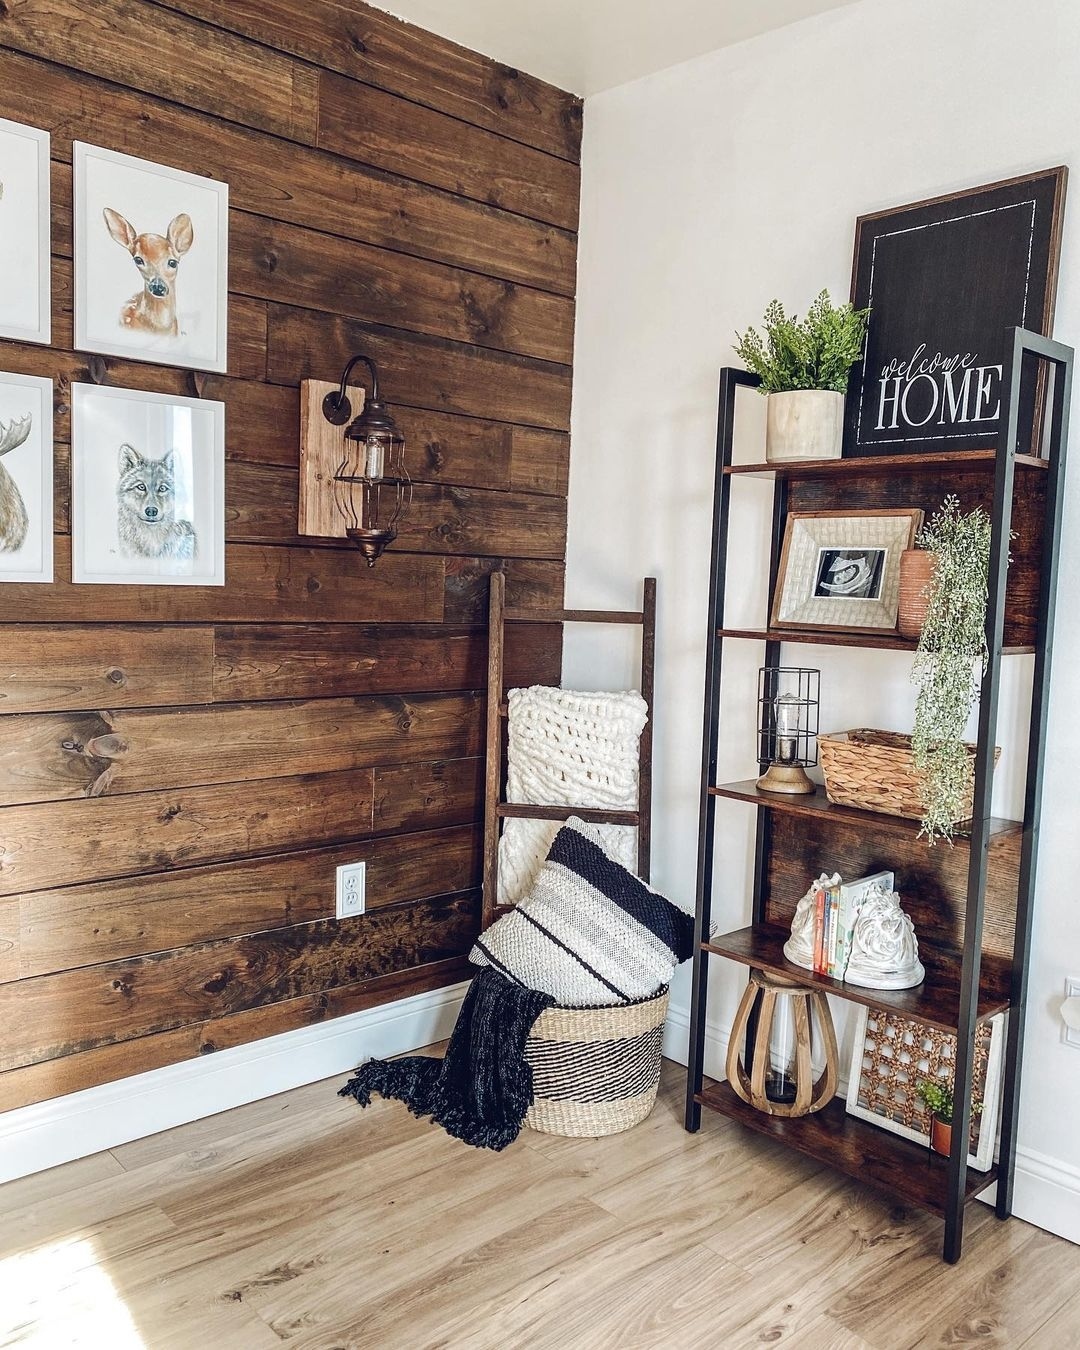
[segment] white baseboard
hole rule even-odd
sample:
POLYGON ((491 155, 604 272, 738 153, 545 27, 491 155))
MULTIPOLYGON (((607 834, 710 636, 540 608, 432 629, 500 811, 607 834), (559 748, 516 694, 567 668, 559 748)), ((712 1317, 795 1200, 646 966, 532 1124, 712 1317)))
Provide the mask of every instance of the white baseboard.
POLYGON ((4 1182, 347 1071, 366 1059, 406 1053, 445 1038, 450 1035, 468 985, 461 983, 243 1045, 16 1110, 0 1115, 0 1182, 4 1182))
MULTIPOLYGON (((1022 1146, 1017 1147, 1013 1205, 1014 1216, 1080 1245, 1080 1169, 1022 1146)), ((670 1004, 664 1035, 663 1052, 666 1057, 685 1065, 688 1059, 689 1027, 689 1010, 681 1004, 670 1004)), ((706 1027, 705 1074, 713 1078, 724 1079, 728 1038, 726 1030, 709 1021, 706 1027)), ((997 1189, 995 1185, 977 1197, 989 1205, 994 1203, 997 1189)), ((841 1081, 840 1092, 846 1093, 846 1082, 841 1081)))

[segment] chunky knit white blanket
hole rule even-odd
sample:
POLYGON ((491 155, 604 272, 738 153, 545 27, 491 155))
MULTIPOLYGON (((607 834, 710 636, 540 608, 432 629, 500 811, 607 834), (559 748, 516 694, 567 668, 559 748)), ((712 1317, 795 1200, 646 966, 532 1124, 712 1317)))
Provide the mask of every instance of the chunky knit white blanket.
MULTIPOLYGON (((507 798, 508 802, 623 810, 638 809, 639 739, 647 720, 647 705, 638 692, 578 692, 540 686, 509 690, 507 798)), ((506 820, 499 846, 499 902, 514 905, 529 890, 560 826, 558 821, 506 820)), ((637 830, 632 827, 601 825, 603 847, 630 871, 636 873, 637 830)))

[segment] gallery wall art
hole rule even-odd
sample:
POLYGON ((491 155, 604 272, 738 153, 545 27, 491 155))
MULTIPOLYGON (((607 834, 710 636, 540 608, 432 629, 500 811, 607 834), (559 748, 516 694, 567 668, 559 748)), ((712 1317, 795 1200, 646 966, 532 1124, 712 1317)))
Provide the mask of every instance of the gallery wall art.
POLYGON ((75 345, 77 349, 223 373, 227 363, 228 184, 76 141, 73 148, 75 255, 75 345))
POLYGON ((161 585, 225 585, 224 544, 224 405, 217 401, 77 384, 72 386, 72 580, 76 582, 161 585))
POLYGON ((53 447, 52 416, 53 385, 51 379, 0 372, 0 582, 51 582, 53 578, 53 447))
POLYGON ((50 171, 50 135, 45 131, 0 118, 0 324, 0 338, 46 344, 51 341, 50 171))

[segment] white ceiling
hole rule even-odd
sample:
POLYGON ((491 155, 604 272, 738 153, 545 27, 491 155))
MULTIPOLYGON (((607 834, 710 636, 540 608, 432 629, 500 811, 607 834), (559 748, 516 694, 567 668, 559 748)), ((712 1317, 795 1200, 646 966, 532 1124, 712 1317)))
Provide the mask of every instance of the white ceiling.
POLYGON ((391 0, 379 6, 415 24, 574 93, 587 96, 756 35, 838 7, 853 0, 391 0))

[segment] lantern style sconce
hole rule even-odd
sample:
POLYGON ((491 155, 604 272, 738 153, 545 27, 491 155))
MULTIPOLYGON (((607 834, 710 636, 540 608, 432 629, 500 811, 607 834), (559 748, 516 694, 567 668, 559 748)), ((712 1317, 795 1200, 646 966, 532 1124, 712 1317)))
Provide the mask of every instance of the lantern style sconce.
MULTIPOLYGON (((351 357, 343 372, 339 388, 329 390, 322 399, 321 415, 333 427, 346 427, 343 444, 329 481, 336 510, 345 526, 345 534, 360 551, 370 568, 396 537, 401 520, 405 517, 412 501, 412 483, 404 463, 405 441, 384 401, 379 398, 379 378, 375 362, 363 353, 351 357), (350 375, 358 363, 364 363, 370 372, 371 389, 356 413, 348 392, 350 375)), ((317 475, 320 483, 326 482, 326 475, 317 475)))
POLYGON ((758 789, 768 792, 795 794, 812 794, 816 788, 804 769, 817 763, 817 743, 820 672, 814 668, 764 667, 759 670, 758 724, 759 761, 770 766, 757 781, 758 789))

